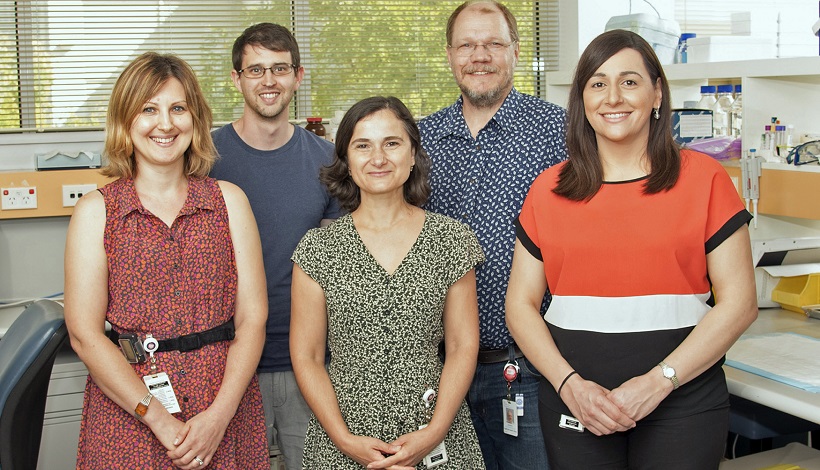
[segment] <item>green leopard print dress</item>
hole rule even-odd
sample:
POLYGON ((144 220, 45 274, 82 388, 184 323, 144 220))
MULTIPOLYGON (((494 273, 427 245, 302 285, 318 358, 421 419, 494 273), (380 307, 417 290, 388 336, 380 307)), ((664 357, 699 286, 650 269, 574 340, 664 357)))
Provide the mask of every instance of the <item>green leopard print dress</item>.
MULTIPOLYGON (((353 434, 375 437, 389 443, 402 435, 418 429, 425 421, 425 405, 420 398, 429 387, 437 390, 443 365, 437 355, 438 345, 443 336, 443 311, 449 287, 485 259, 475 236, 466 225, 439 214, 426 212, 423 227, 416 241, 394 273, 389 275, 369 252, 357 232, 351 216, 345 215, 327 227, 309 230, 294 252, 293 261, 323 288, 327 303, 328 325, 328 343, 331 355, 328 371, 345 422, 353 434)), ((445 439, 449 462, 435 468, 465 470, 485 468, 466 402, 463 402, 445 439)), ((358 469, 362 467, 337 449, 316 419, 312 417, 307 431, 303 463, 304 469, 358 469)), ((416 468, 425 469, 421 462, 416 468)))

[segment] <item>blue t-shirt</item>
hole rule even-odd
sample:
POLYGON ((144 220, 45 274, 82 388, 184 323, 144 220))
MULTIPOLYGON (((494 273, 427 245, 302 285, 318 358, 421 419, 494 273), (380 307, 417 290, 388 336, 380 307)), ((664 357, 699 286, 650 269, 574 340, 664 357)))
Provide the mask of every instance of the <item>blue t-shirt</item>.
MULTIPOLYGON (((473 138, 463 116, 461 97, 454 104, 419 121, 423 147, 432 159, 431 183, 432 194, 425 207, 468 224, 476 234, 487 260, 476 268, 481 348, 502 349, 513 341, 505 322, 505 296, 510 273, 515 240, 514 220, 518 215, 531 184, 543 170, 566 159, 566 114, 563 108, 535 97, 523 94, 513 89, 488 124, 473 138)), ((549 296, 541 307, 545 311, 549 296)))
POLYGON ((332 162, 333 144, 297 126, 291 139, 281 148, 265 151, 250 147, 237 134, 231 123, 213 132, 213 138, 220 157, 210 174, 214 178, 231 182, 239 186, 247 195, 260 232, 267 283, 269 305, 266 341, 258 371, 265 372, 292 370, 289 349, 289 328, 290 320, 292 263, 290 259, 296 246, 307 231, 320 225, 321 219, 337 219, 342 213, 337 201, 329 195, 326 188, 318 179, 320 168, 332 162))

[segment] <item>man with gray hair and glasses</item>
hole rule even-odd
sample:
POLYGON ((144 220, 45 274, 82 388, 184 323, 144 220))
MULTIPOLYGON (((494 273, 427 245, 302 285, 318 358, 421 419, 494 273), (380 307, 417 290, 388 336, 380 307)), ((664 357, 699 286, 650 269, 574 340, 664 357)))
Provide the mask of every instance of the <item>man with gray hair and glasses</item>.
POLYGON ((301 470, 305 434, 311 413, 295 381, 289 351, 292 264, 290 258, 296 246, 307 231, 338 217, 341 213, 339 206, 318 180, 319 169, 332 161, 333 147, 331 143, 289 122, 289 106, 304 76, 297 41, 286 27, 270 23, 259 23, 248 28, 235 40, 232 53, 233 68, 231 75, 234 84, 244 97, 244 110, 240 118, 212 133, 220 158, 209 175, 237 184, 247 195, 256 219, 262 243, 269 304, 266 341, 258 370, 265 411, 269 445, 275 440, 284 456, 287 470, 301 470))
MULTIPOLYGON (((475 376, 468 394, 468 401, 487 469, 547 469, 548 464, 539 422, 537 402, 540 375, 516 346, 505 324, 505 295, 508 283, 516 234, 513 222, 533 181, 542 171, 566 158, 565 129, 565 109, 519 92, 513 87, 513 74, 519 58, 520 46, 516 19, 504 5, 494 1, 467 1, 458 7, 449 18, 446 31, 448 63, 462 94, 454 104, 423 119, 419 123, 423 147, 432 159, 431 185, 432 193, 426 208, 449 216, 468 224, 476 233, 487 260, 476 269, 480 327, 480 348, 475 376)), ((542 305, 542 314, 550 301, 547 295, 542 305)))

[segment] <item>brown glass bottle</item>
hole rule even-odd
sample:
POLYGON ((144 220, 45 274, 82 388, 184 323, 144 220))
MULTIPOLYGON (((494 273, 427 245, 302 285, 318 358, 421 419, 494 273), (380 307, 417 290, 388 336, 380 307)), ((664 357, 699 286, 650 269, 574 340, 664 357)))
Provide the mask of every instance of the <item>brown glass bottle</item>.
POLYGON ((307 124, 305 129, 312 132, 320 137, 325 138, 326 132, 325 128, 322 123, 322 117, 307 117, 307 124))

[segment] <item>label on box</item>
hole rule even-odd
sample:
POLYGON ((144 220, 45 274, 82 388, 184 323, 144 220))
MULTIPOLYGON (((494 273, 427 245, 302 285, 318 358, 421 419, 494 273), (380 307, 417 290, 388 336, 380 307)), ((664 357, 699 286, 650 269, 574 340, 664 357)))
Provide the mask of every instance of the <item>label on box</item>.
POLYGON ((672 124, 673 136, 678 143, 687 143, 697 139, 712 138, 712 112, 707 110, 693 109, 677 109, 672 111, 672 124))

